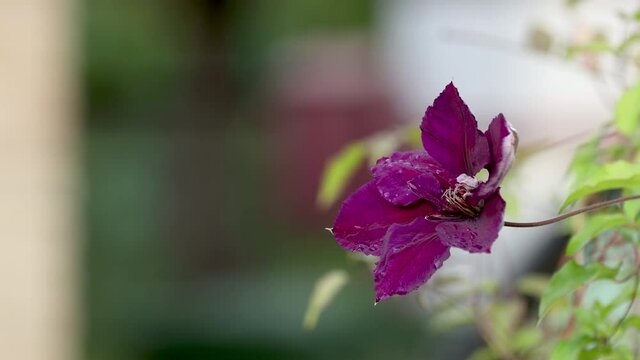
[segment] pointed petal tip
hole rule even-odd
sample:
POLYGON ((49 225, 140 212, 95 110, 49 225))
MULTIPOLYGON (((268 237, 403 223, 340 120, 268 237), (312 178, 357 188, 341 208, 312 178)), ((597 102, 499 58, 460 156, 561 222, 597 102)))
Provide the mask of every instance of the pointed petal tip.
MULTIPOLYGON (((501 112, 496 115, 492 120, 489 126, 491 126, 491 125, 494 121, 503 122, 505 126, 505 128, 509 130, 517 135, 517 132, 514 126, 506 119, 505 115, 501 112)), ((493 126, 497 126, 497 123, 496 125, 493 126)))
POLYGON ((382 302, 387 300, 395 296, 403 296, 410 292, 408 291, 399 291, 397 292, 376 294, 376 298, 374 303, 374 307, 382 302))
MULTIPOLYGON (((451 82, 449 82, 440 93, 438 97, 447 96, 452 96, 456 98, 460 97, 459 92, 455 85, 451 82)), ((434 106, 432 105, 433 106, 428 106, 430 107, 434 106)))
POLYGON ((435 272, 450 255, 449 247, 436 238, 435 225, 418 217, 414 222, 404 225, 395 225, 390 228, 387 234, 383 254, 374 271, 374 282, 376 301, 380 302, 394 296, 402 296, 414 291, 428 281, 435 272))
POLYGON ((376 294, 375 303, 374 301, 374 306, 376 306, 382 302, 390 297, 390 295, 382 294, 376 294))
POLYGON ((370 181, 351 194, 344 202, 336 218, 335 224, 332 230, 333 235, 340 246, 351 251, 357 251, 369 255, 381 256, 380 252, 383 245, 383 239, 390 226, 397 224, 406 224, 432 210, 430 205, 426 202, 405 208, 393 205, 382 197, 374 181, 370 181))
POLYGON ((446 170, 455 175, 463 173, 473 175, 490 162, 489 146, 483 133, 478 130, 477 121, 455 87, 451 81, 427 109, 420 125, 423 146, 427 153, 446 170))
POLYGON ((491 161, 487 167, 489 173, 489 177, 487 181, 477 189, 476 196, 479 198, 485 198, 493 193, 498 188, 514 162, 519 140, 517 132, 513 127, 505 118, 503 114, 501 113, 494 117, 484 135, 489 145, 491 156, 491 161))

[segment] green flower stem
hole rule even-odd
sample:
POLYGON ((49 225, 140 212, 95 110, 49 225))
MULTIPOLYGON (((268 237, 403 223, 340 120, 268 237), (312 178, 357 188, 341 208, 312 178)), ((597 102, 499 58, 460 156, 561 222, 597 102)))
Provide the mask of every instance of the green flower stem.
POLYGON ((535 222, 513 222, 505 221, 503 226, 512 227, 536 227, 543 226, 551 224, 562 221, 568 218, 582 213, 591 211, 621 203, 631 200, 640 199, 640 194, 636 194, 622 197, 598 203, 579 209, 574 210, 549 219, 544 220, 535 222))

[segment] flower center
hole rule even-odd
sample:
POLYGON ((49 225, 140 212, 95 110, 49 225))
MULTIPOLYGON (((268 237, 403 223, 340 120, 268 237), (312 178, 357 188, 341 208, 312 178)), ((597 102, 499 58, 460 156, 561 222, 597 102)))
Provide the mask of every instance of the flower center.
POLYGON ((456 179, 456 183, 455 187, 446 189, 442 196, 452 211, 460 212, 470 217, 476 217, 480 212, 481 208, 478 206, 473 206, 466 200, 472 195, 472 191, 476 189, 479 183, 477 179, 462 173, 456 179))

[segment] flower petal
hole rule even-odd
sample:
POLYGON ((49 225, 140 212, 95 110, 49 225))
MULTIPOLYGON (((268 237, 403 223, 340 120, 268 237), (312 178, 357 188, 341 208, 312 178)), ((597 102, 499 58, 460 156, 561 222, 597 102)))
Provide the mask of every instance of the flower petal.
POLYGON ((388 157, 381 158, 371 170, 376 184, 381 195, 388 201, 396 205, 407 206, 423 198, 428 200, 434 204, 439 204, 442 193, 441 183, 438 178, 447 179, 451 177, 444 169, 424 151, 412 151, 410 152, 398 152, 388 157))
POLYGON ((484 199, 495 191, 500 185, 510 168, 514 160, 518 141, 517 134, 508 121, 504 118, 503 114, 498 114, 492 121, 485 133, 489 145, 491 156, 491 161, 487 168, 489 175, 487 182, 480 185, 475 195, 479 199, 484 199))
POLYGON ((475 118, 461 98, 453 83, 450 83, 427 110, 421 124, 423 146, 428 153, 446 169, 455 176, 466 174, 473 176, 490 162, 488 142, 483 133, 478 130, 475 118))
POLYGON ((374 274, 374 280, 376 295, 376 302, 386 299, 394 295, 403 295, 416 289, 426 282, 450 255, 449 247, 438 240, 435 230, 436 223, 420 218, 409 224, 403 225, 393 225, 389 230, 385 239, 385 247, 384 252, 376 267, 374 274))
POLYGON ((455 180, 450 180, 447 184, 447 181, 442 179, 442 178, 431 173, 425 173, 407 182, 411 190, 411 191, 421 198, 427 200, 436 209, 443 209, 445 206, 442 196, 443 192, 443 188, 448 188, 455 185, 455 180), (447 186, 442 186, 444 182, 447 186))
POLYGON ((491 198, 487 199, 479 217, 456 221, 444 221, 439 223, 436 228, 436 232, 443 243, 449 246, 460 248, 472 253, 483 252, 490 253, 491 247, 503 225, 504 212, 506 204, 497 190, 491 198))
POLYGON ((425 202, 421 202, 409 207, 398 207, 386 201, 379 193, 376 184, 372 181, 362 186, 345 200, 337 216, 332 232, 339 244, 344 248, 351 251, 359 251, 368 255, 380 255, 383 239, 389 227, 396 223, 408 223, 419 217, 423 217, 434 212, 431 206, 425 202))

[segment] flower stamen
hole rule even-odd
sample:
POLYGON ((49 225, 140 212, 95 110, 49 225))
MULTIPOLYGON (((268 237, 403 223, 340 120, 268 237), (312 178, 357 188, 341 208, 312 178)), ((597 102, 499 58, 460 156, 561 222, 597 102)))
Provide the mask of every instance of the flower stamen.
POLYGON ((470 217, 476 217, 480 212, 480 208, 477 206, 473 206, 468 203, 466 199, 471 195, 470 190, 474 189, 468 183, 462 182, 456 184, 454 188, 449 188, 443 192, 442 197, 450 207, 450 210, 455 211, 461 212, 466 215, 470 217))

